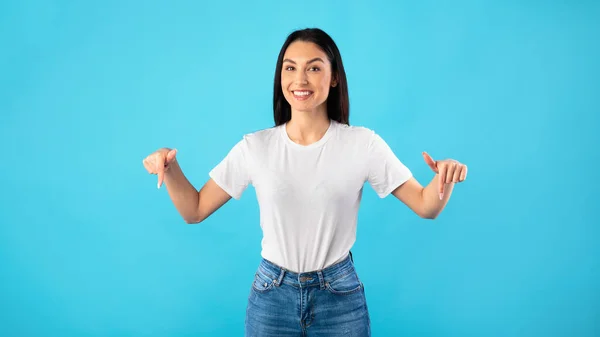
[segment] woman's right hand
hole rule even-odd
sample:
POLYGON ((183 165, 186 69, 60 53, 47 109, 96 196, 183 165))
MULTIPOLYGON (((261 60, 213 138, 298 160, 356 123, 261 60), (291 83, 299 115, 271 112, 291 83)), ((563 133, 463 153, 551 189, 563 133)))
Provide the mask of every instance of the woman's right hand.
POLYGON ((160 188, 164 180, 165 173, 176 159, 175 159, 177 151, 176 149, 162 148, 153 153, 148 156, 143 160, 143 164, 146 169, 150 174, 154 174, 158 175, 158 181, 157 188, 160 188))

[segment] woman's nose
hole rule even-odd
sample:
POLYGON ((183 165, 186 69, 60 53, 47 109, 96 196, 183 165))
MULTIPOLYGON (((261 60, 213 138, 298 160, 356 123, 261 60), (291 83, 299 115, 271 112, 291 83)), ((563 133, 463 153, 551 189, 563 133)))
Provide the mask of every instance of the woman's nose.
POLYGON ((303 71, 298 71, 296 74, 295 82, 298 84, 307 84, 308 82, 306 73, 303 71))

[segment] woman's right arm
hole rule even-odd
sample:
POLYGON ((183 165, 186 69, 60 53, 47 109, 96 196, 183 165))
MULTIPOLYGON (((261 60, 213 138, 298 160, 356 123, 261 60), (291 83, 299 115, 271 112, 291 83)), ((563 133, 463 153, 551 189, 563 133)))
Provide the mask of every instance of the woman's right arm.
POLYGON ((202 222, 232 198, 210 178, 198 192, 188 180, 183 173, 178 163, 175 161, 169 165, 173 165, 165 174, 165 184, 171 199, 179 213, 188 224, 194 224, 202 222))
POLYGON ((158 174, 158 186, 160 187, 164 181, 170 197, 175 207, 186 223, 191 224, 200 223, 231 199, 229 195, 210 178, 198 192, 185 176, 175 157, 176 150, 165 149, 161 149, 147 157, 144 161, 144 165, 150 174, 158 174))

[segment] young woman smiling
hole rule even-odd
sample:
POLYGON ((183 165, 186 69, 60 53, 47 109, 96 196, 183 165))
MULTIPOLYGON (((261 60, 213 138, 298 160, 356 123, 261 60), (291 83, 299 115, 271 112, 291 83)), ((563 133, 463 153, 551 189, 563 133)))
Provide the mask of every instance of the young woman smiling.
POLYGON ((468 167, 454 160, 434 160, 425 152, 424 159, 435 175, 425 188, 421 185, 380 136, 368 128, 349 125, 349 102, 346 76, 339 50, 330 36, 320 29, 303 29, 290 34, 281 48, 276 65, 273 102, 275 126, 245 135, 209 174, 210 178, 199 192, 192 186, 183 173, 176 159, 176 150, 163 147, 142 161, 149 172, 158 175, 159 188, 164 181, 172 201, 187 223, 200 223, 232 198, 239 199, 250 183, 255 187, 260 210, 260 222, 263 232, 261 261, 256 271, 247 306, 245 329, 246 336, 370 336, 370 320, 363 284, 357 274, 350 251, 356 239, 357 215, 364 185, 368 182, 381 198, 392 194, 421 217, 432 219, 438 216, 449 200, 455 183, 465 181, 468 167))

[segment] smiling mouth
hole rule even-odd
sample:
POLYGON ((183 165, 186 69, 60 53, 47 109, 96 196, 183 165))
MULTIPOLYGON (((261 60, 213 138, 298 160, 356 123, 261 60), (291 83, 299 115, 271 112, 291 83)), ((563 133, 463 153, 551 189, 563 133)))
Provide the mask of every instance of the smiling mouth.
POLYGON ((291 92, 293 93, 295 99, 300 100, 305 100, 312 96, 313 92, 308 90, 296 90, 291 92))

